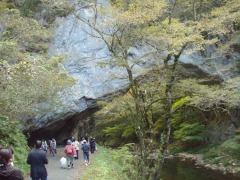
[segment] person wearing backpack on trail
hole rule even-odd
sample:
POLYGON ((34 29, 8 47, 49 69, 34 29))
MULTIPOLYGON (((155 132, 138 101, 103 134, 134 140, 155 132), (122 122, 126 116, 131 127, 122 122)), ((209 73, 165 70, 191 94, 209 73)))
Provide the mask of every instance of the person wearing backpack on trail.
POLYGON ((83 144, 84 143, 81 148, 83 152, 83 156, 84 160, 86 166, 88 166, 88 164, 90 164, 89 158, 89 154, 90 148, 89 143, 88 145, 86 140, 83 140, 83 144))
POLYGON ((68 139, 67 144, 65 147, 64 151, 66 155, 67 159, 68 169, 73 168, 74 166, 73 162, 74 156, 76 153, 76 151, 73 145, 72 144, 71 140, 69 140, 68 139))

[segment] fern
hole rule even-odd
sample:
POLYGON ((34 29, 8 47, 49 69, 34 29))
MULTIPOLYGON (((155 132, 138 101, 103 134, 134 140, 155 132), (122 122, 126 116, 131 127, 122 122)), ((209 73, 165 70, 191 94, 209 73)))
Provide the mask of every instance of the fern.
POLYGON ((192 99, 188 96, 187 96, 183 98, 182 98, 174 103, 172 106, 172 110, 174 111, 178 109, 180 107, 190 102, 191 100, 192 99))
POLYGON ((129 126, 125 127, 124 132, 123 130, 122 137, 124 137, 125 138, 134 136, 135 132, 133 127, 131 125, 127 125, 129 126))
POLYGON ((183 142, 188 143, 198 143, 202 142, 209 136, 209 132, 205 129, 205 126, 199 123, 190 124, 186 123, 184 123, 180 125, 180 129, 174 132, 174 134, 175 138, 183 142))

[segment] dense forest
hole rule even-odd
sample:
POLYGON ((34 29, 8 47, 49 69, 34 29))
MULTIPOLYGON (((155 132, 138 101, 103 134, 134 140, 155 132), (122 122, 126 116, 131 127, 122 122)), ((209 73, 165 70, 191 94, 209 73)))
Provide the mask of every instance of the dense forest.
MULTIPOLYGON (((214 164, 223 164, 227 166, 240 163, 240 123, 239 119, 240 99, 240 4, 239 0, 111 0, 106 8, 97 6, 97 1, 80 1, 82 3, 88 3, 95 8, 95 17, 102 15, 108 16, 108 20, 97 26, 96 21, 89 21, 75 13, 76 18, 94 30, 91 35, 103 41, 112 55, 111 61, 99 63, 102 68, 106 66, 119 67, 126 71, 130 87, 124 93, 106 101, 98 101, 99 110, 84 122, 87 130, 93 136, 103 145, 114 148, 121 147, 123 153, 127 153, 127 159, 121 162, 127 167, 124 171, 131 180, 141 176, 145 179, 159 179, 164 160, 167 155, 181 152, 198 153, 202 154, 205 161, 214 164), (226 62, 220 62, 228 65, 224 70, 229 76, 223 77, 205 72, 200 74, 195 74, 180 62, 180 57, 186 54, 190 56, 196 54, 201 54, 201 61, 208 63, 213 59, 217 60, 223 57, 226 62), (159 63, 153 64, 149 70, 136 77, 134 73, 134 68, 143 64, 142 58, 146 57, 157 59, 159 63), (140 58, 134 60, 129 53, 129 49, 138 45, 146 45, 152 48, 140 58), (226 130, 219 131, 220 127, 226 130), (210 48, 212 53, 207 53, 210 48)), ((58 94, 75 83, 75 79, 68 75, 63 65, 64 56, 50 56, 48 52, 49 44, 55 35, 52 29, 56 17, 63 17, 75 11, 73 5, 68 0, 1 0, 0 5, 0 124, 0 144, 13 147, 16 153, 16 164, 27 172, 28 168, 25 163, 26 155, 29 149, 27 145, 28 135, 22 132, 23 127, 28 125, 36 114, 50 111, 51 107, 61 106, 58 94)))

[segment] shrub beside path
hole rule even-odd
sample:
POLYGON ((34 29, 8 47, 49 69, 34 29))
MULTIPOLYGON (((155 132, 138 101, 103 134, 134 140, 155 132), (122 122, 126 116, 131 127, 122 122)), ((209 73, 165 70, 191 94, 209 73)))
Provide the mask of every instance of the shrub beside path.
MULTIPOLYGON (((75 160, 74 158, 74 168, 69 169, 65 169, 61 168, 60 163, 60 161, 61 157, 65 156, 64 152, 64 148, 59 148, 57 149, 57 153, 54 157, 48 153, 50 152, 48 151, 47 155, 49 163, 46 166, 48 174, 48 180, 79 180, 81 175, 81 173, 86 167, 84 164, 82 152, 80 149, 79 154, 79 159, 75 160)), ((93 154, 93 156, 90 152, 90 161, 91 163, 91 159, 96 153, 93 154)), ((27 180, 31 180, 31 178, 29 176, 27 180)), ((91 165, 87 166, 88 167, 92 166, 91 165)))

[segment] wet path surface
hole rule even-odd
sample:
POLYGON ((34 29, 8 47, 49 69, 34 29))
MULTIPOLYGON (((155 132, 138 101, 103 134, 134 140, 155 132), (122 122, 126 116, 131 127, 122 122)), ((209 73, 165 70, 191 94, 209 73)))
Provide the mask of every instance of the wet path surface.
MULTIPOLYGON (((79 151, 79 159, 75 160, 74 158, 74 168, 69 169, 65 169, 61 168, 60 161, 61 157, 65 156, 64 152, 64 148, 59 148, 57 149, 57 153, 54 157, 48 153, 50 152, 48 151, 47 155, 49 162, 46 166, 48 174, 48 180, 75 180, 79 179, 79 175, 84 168, 84 163, 82 155, 82 151, 79 151)), ((31 180, 30 176, 27 180, 31 180)))

